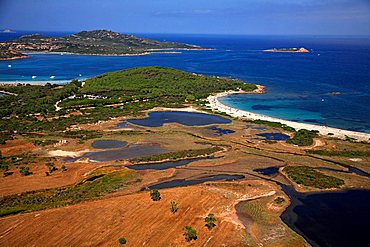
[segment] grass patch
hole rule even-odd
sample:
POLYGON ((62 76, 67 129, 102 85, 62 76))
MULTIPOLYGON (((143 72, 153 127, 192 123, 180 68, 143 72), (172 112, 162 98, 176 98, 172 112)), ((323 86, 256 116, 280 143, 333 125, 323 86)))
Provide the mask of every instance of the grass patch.
POLYGON ((136 173, 132 171, 120 171, 108 174, 90 182, 81 183, 71 186, 32 192, 28 192, 18 195, 7 196, 0 199, 0 217, 21 212, 29 212, 64 206, 78 203, 82 201, 98 198, 110 193, 120 190, 133 183, 134 183, 140 180, 134 180, 136 177, 136 173))
POLYGON ((340 188, 340 186, 344 185, 344 181, 341 179, 334 177, 326 175, 313 169, 309 167, 303 166, 288 166, 283 169, 283 170, 287 175, 290 179, 292 179, 295 183, 300 184, 311 187, 322 189, 336 188, 340 188))
POLYGON ((131 159, 130 162, 135 163, 144 162, 148 162, 159 161, 168 159, 172 160, 176 160, 185 158, 189 158, 208 155, 222 150, 222 148, 220 147, 210 147, 212 148, 198 149, 194 150, 192 149, 175 152, 166 153, 139 158, 131 159))
POLYGON ((300 146, 308 146, 313 144, 313 138, 317 137, 318 135, 318 131, 311 131, 304 129, 302 129, 297 132, 296 132, 294 136, 286 141, 287 143, 294 144, 300 146))
POLYGON ((252 200, 244 203, 244 204, 242 207, 243 212, 247 213, 252 219, 254 222, 260 225, 269 225, 272 217, 264 208, 264 207, 260 201, 261 200, 252 200))

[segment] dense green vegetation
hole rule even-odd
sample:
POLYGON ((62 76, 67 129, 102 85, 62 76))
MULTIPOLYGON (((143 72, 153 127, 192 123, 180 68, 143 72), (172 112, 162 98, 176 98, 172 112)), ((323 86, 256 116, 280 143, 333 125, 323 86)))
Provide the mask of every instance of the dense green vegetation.
POLYGON ((308 146, 313 144, 313 138, 317 137, 318 135, 318 131, 311 131, 304 129, 302 129, 297 132, 296 132, 294 136, 286 141, 287 143, 294 144, 300 146, 308 146))
POLYGON ((259 124, 269 126, 271 127, 283 129, 283 130, 291 132, 295 132, 295 129, 284 124, 282 124, 278 122, 274 122, 263 120, 247 120, 245 121, 251 123, 255 124, 259 124))
POLYGON ((308 153, 326 156, 340 156, 352 158, 357 157, 370 157, 370 151, 349 150, 339 151, 321 150, 309 150, 308 153))
POLYGON ((285 202, 285 199, 282 197, 278 197, 274 199, 274 202, 278 204, 281 204, 285 202))
POLYGON ((122 238, 119 238, 119 243, 122 245, 126 244, 127 242, 125 238, 124 237, 120 237, 122 238))
POLYGON ((153 201, 157 201, 161 200, 161 196, 159 191, 155 189, 156 190, 152 190, 150 193, 150 196, 153 201))
POLYGON ((287 175, 288 177, 298 184, 300 184, 321 189, 336 188, 340 188, 340 186, 344 185, 344 181, 341 179, 334 177, 326 175, 309 167, 303 166, 288 166, 283 169, 283 170, 287 175))
POLYGON ((214 215, 215 214, 211 213, 206 217, 205 218, 205 224, 206 222, 205 226, 210 230, 217 225, 214 223, 218 220, 217 219, 214 215))
POLYGON ((27 166, 23 167, 25 166, 23 166, 19 168, 19 171, 22 176, 27 176, 32 174, 32 172, 30 172, 30 168, 27 166))
POLYGON ((28 84, 26 85, 20 84, 17 86, 4 86, 0 87, 0 90, 7 91, 17 95, 9 95, 5 97, 0 97, 0 118, 16 116, 19 117, 26 117, 33 114, 37 113, 46 115, 55 113, 55 109, 54 104, 58 101, 66 98, 72 95, 77 92, 79 87, 81 86, 81 82, 74 80, 72 82, 62 87, 59 87, 55 85, 47 84, 43 86, 30 85, 28 84))
POLYGON ((197 232, 193 227, 189 226, 185 226, 184 229, 184 234, 186 241, 190 241, 198 239, 197 238, 197 232))
POLYGON ((132 183, 138 182, 140 180, 135 180, 136 176, 136 173, 132 171, 121 171, 109 174, 108 174, 92 181, 87 181, 76 185, 47 190, 23 193, 19 195, 14 195, 2 197, 0 200, 0 216, 4 216, 24 212, 29 212, 41 210, 79 203, 79 202, 104 196, 105 195, 122 189, 132 183))
POLYGON ((222 148, 216 146, 214 147, 202 149, 197 149, 193 150, 193 149, 186 150, 174 152, 165 153, 146 157, 132 159, 129 161, 133 163, 146 162, 150 162, 166 160, 168 159, 173 160, 183 159, 190 158, 194 158, 196 157, 209 155, 222 150, 222 148))
POLYGON ((225 78, 211 77, 202 75, 198 75, 170 68, 154 67, 142 67, 108 73, 87 80, 85 85, 81 90, 82 93, 103 95, 110 97, 120 97, 124 99, 128 97, 135 100, 153 99, 167 97, 183 102, 184 100, 191 101, 208 97, 211 93, 222 92, 228 90, 236 90, 239 88, 249 92, 257 88, 252 84, 247 84, 240 81, 225 78))

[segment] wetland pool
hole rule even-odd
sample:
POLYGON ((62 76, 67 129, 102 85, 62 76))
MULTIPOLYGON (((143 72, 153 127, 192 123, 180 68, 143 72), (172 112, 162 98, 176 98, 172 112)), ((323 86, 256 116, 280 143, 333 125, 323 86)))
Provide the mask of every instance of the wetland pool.
POLYGON ((196 179, 177 179, 160 183, 152 185, 148 187, 150 190, 155 189, 164 189, 177 187, 181 187, 199 184, 206 182, 215 181, 222 181, 220 180, 227 181, 231 181, 244 179, 246 177, 243 175, 221 174, 216 174, 218 175, 214 175, 196 179))
POLYGON ((163 111, 159 112, 150 112, 146 118, 138 119, 128 119, 127 122, 137 125, 141 126, 150 127, 160 127, 164 125, 162 124, 169 123, 177 123, 188 126, 201 126, 213 124, 226 124, 231 123, 231 120, 223 117, 209 114, 193 112, 169 111, 163 111))
POLYGON ((78 157, 70 157, 65 159, 65 162, 74 162, 82 158, 87 158, 94 161, 98 162, 111 161, 129 159, 140 158, 170 152, 170 150, 164 149, 157 145, 133 145, 126 148, 110 150, 101 151, 93 152, 88 152, 78 157))
POLYGON ((128 145, 128 142, 121 141, 115 140, 96 140, 92 143, 92 147, 98 149, 103 149, 120 148, 128 145))

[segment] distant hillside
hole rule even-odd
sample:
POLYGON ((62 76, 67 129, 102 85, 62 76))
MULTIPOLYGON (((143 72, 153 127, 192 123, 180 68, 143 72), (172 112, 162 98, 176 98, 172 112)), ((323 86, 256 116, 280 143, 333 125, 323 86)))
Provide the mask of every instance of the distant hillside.
POLYGON ((26 52, 62 52, 79 54, 98 55, 144 55, 157 50, 178 49, 201 49, 199 46, 184 44, 173 42, 162 42, 138 37, 131 35, 123 34, 107 30, 96 30, 92 31, 84 31, 64 37, 49 37, 38 34, 25 35, 15 40, 6 42, 0 43, 0 54, 0 58, 7 59, 10 57, 1 55, 4 53, 8 54, 26 52))

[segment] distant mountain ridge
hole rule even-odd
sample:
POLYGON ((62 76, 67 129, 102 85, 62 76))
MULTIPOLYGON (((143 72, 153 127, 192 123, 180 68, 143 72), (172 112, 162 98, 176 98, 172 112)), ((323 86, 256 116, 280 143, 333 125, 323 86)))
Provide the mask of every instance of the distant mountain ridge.
POLYGON ((116 55, 121 56, 144 55, 157 50, 182 49, 202 49, 198 46, 173 42, 164 42, 142 38, 127 34, 123 34, 109 30, 94 30, 92 31, 83 31, 63 37, 50 37, 39 34, 24 35, 12 41, 0 43, 0 59, 11 59, 4 54, 18 54, 24 52, 61 52, 78 54, 97 55, 116 55))

